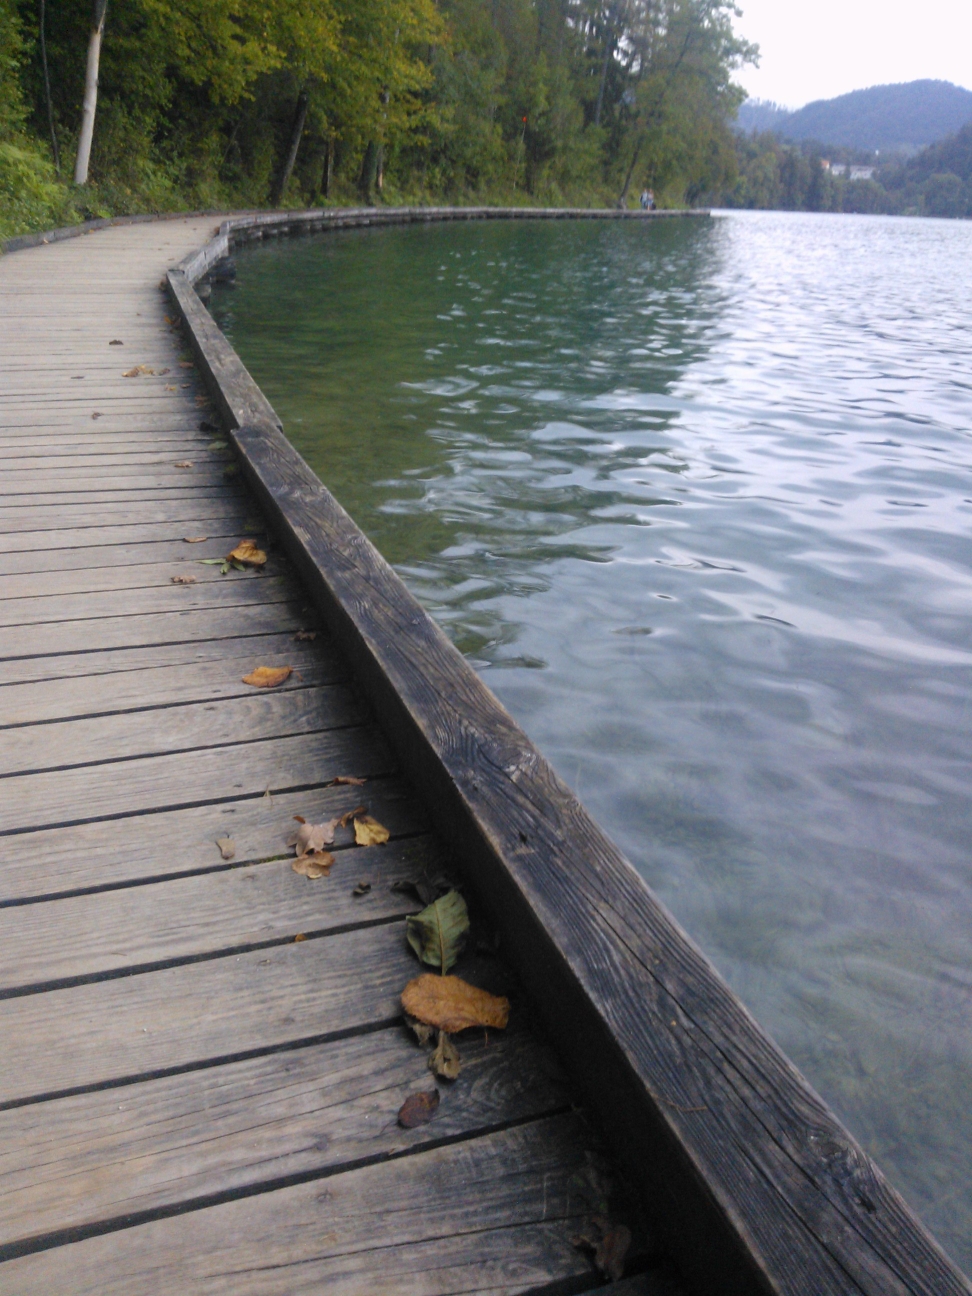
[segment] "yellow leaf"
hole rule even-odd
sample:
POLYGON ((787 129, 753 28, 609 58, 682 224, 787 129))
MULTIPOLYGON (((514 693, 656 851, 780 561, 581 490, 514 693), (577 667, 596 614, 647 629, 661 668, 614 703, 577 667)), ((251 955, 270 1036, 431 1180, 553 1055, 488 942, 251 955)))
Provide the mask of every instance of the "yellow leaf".
POLYGON ((275 667, 259 666, 246 676, 242 678, 242 682, 255 687, 264 688, 274 688, 284 683, 292 673, 292 668, 288 666, 273 668, 275 667))
POLYGON ((267 554, 257 547, 253 541, 246 539, 238 544, 226 557, 226 561, 234 561, 250 566, 263 566, 267 560, 267 554))
POLYGON ((357 845, 367 846, 383 844, 389 840, 390 834, 388 830, 368 814, 354 819, 354 826, 355 840, 357 845))
POLYGON ((407 1015, 443 1031, 454 1033, 474 1027, 504 1029, 508 1021, 510 1004, 506 998, 494 996, 454 976, 439 976, 428 973, 415 978, 406 985, 401 997, 402 1006, 407 1015))

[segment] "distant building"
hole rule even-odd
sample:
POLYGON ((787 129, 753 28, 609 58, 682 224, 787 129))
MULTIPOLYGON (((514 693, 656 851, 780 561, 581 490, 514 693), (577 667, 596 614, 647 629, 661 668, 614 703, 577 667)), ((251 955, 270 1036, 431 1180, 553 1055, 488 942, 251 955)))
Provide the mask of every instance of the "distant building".
POLYGON ((845 176, 850 180, 872 180, 877 169, 875 165, 865 165, 832 163, 828 160, 821 159, 821 167, 831 175, 841 177, 845 176))

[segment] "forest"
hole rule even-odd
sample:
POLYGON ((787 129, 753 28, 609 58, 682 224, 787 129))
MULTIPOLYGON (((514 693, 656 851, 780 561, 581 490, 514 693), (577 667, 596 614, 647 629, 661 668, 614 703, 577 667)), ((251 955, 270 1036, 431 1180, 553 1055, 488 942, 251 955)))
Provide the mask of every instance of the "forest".
POLYGON ((738 168, 731 123, 744 96, 732 74, 758 52, 735 34, 733 0, 0 0, 0 236, 100 216, 148 211, 359 203, 492 202, 555 205, 625 205, 650 185, 661 205, 694 204, 732 189, 738 168))

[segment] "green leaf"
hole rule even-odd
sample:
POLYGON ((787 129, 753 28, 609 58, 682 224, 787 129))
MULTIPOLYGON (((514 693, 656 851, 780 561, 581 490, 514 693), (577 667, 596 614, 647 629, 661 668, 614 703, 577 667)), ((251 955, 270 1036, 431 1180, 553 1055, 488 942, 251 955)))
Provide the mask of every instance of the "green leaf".
POLYGON ((224 559, 220 558, 209 558, 211 559, 197 560, 200 563, 204 565, 223 565, 224 559))
POLYGON ((409 944, 422 962, 438 967, 443 977, 458 959, 470 930, 467 906, 459 892, 451 890, 417 915, 408 917, 406 921, 406 933, 409 944))

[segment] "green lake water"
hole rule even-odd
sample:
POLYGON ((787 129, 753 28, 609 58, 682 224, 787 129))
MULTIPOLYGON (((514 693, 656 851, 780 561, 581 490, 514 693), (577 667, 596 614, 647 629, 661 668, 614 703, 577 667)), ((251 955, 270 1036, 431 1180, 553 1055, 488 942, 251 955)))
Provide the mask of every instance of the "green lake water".
POLYGON ((774 213, 743 213, 653 224, 496 222, 337 233, 243 250, 236 287, 214 290, 212 310, 283 419, 288 436, 764 1024, 904 1193, 953 1256, 972 1272, 972 871, 970 821, 972 758, 972 223, 774 213))

